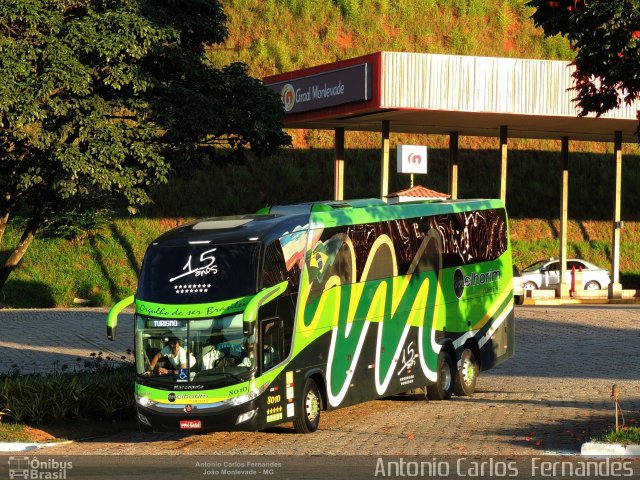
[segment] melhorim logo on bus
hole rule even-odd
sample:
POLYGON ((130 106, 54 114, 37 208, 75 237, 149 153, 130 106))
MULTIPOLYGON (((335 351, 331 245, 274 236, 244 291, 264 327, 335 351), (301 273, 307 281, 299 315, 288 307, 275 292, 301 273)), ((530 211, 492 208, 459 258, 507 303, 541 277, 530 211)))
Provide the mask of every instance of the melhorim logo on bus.
POLYGON ((460 299, 465 288, 481 285, 491 284, 499 281, 501 277, 501 274, 499 270, 495 270, 487 272, 477 273, 472 273, 469 275, 464 275, 460 269, 457 269, 454 274, 454 290, 457 297, 460 299))
POLYGON ((300 88, 295 89, 290 83, 285 84, 282 89, 281 96, 284 107, 286 112, 290 112, 296 104, 301 104, 312 101, 325 99, 330 97, 344 95, 345 91, 345 86, 340 79, 336 84, 331 86, 325 83, 321 86, 317 85, 310 86, 307 90, 304 91, 300 88))

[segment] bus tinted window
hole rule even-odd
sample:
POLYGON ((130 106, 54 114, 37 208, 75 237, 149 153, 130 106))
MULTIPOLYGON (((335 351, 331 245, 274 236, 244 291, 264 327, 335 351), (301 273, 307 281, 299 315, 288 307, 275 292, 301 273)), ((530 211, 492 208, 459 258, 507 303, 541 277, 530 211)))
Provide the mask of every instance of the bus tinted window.
POLYGON ((259 250, 260 246, 256 243, 223 245, 195 245, 174 247, 158 246, 151 246, 145 255, 143 271, 138 285, 137 298, 142 300, 167 304, 192 304, 213 302, 245 296, 256 292, 259 250))
MULTIPOLYGON (((315 281, 311 290, 322 290, 325 282, 333 275, 339 276, 341 285, 363 280, 364 266, 369 263, 366 280, 372 280, 407 274, 421 249, 425 237, 431 234, 440 236, 439 249, 442 255, 442 266, 446 268, 494 260, 504 253, 508 246, 506 215, 503 209, 485 210, 381 222, 326 229, 316 234, 318 238, 307 257, 310 280, 315 281), (375 245, 375 262, 370 258, 375 245)), ((423 264, 420 270, 427 268, 423 264)))

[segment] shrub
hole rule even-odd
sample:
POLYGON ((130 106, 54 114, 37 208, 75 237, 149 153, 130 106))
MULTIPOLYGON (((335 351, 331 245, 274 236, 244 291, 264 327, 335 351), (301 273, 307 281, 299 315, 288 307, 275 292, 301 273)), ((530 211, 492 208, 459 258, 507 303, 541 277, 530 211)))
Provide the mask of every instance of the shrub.
POLYGON ((101 420, 123 420, 135 417, 134 387, 135 371, 131 363, 114 366, 101 366, 93 370, 67 373, 16 375, 7 375, 0 377, 0 411, 5 412, 5 418, 11 421, 25 423, 42 424, 47 422, 81 418, 101 420))

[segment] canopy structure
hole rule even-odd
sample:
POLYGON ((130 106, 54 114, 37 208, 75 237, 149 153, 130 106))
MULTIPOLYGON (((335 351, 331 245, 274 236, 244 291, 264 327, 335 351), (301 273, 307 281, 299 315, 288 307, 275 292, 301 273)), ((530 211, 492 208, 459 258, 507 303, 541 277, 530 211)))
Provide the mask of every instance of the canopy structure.
MULTIPOLYGON (((621 107, 600 117, 578 117, 579 112, 573 100, 575 96, 572 66, 562 61, 536 60, 392 52, 379 52, 368 55, 264 78, 265 85, 281 95, 286 113, 284 127, 311 129, 331 129, 335 131, 335 157, 334 198, 343 199, 344 155, 344 130, 381 131, 381 199, 388 194, 390 132, 448 134, 450 139, 449 195, 456 200, 458 193, 458 140, 460 135, 500 137, 501 181, 500 198, 506 200, 508 138, 561 139, 563 167, 560 215, 561 223, 560 256, 563 280, 567 254, 569 140, 614 142, 613 174, 615 179, 612 237, 612 283, 609 287, 609 297, 620 298, 622 288, 619 282, 619 266, 621 210, 622 143, 636 142, 637 117, 640 106, 639 102, 621 107)), ((569 284, 561 283, 558 296, 569 296, 569 284)))

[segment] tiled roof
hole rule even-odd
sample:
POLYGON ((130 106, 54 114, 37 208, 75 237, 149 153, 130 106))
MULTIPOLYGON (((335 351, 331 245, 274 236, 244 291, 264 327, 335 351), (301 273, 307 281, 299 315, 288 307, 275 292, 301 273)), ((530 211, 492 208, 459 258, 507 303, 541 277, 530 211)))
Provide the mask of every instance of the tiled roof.
POLYGON ((390 193, 386 196, 387 198, 394 197, 412 197, 417 198, 440 199, 449 199, 450 195, 435 191, 419 185, 410 188, 396 192, 390 193))

